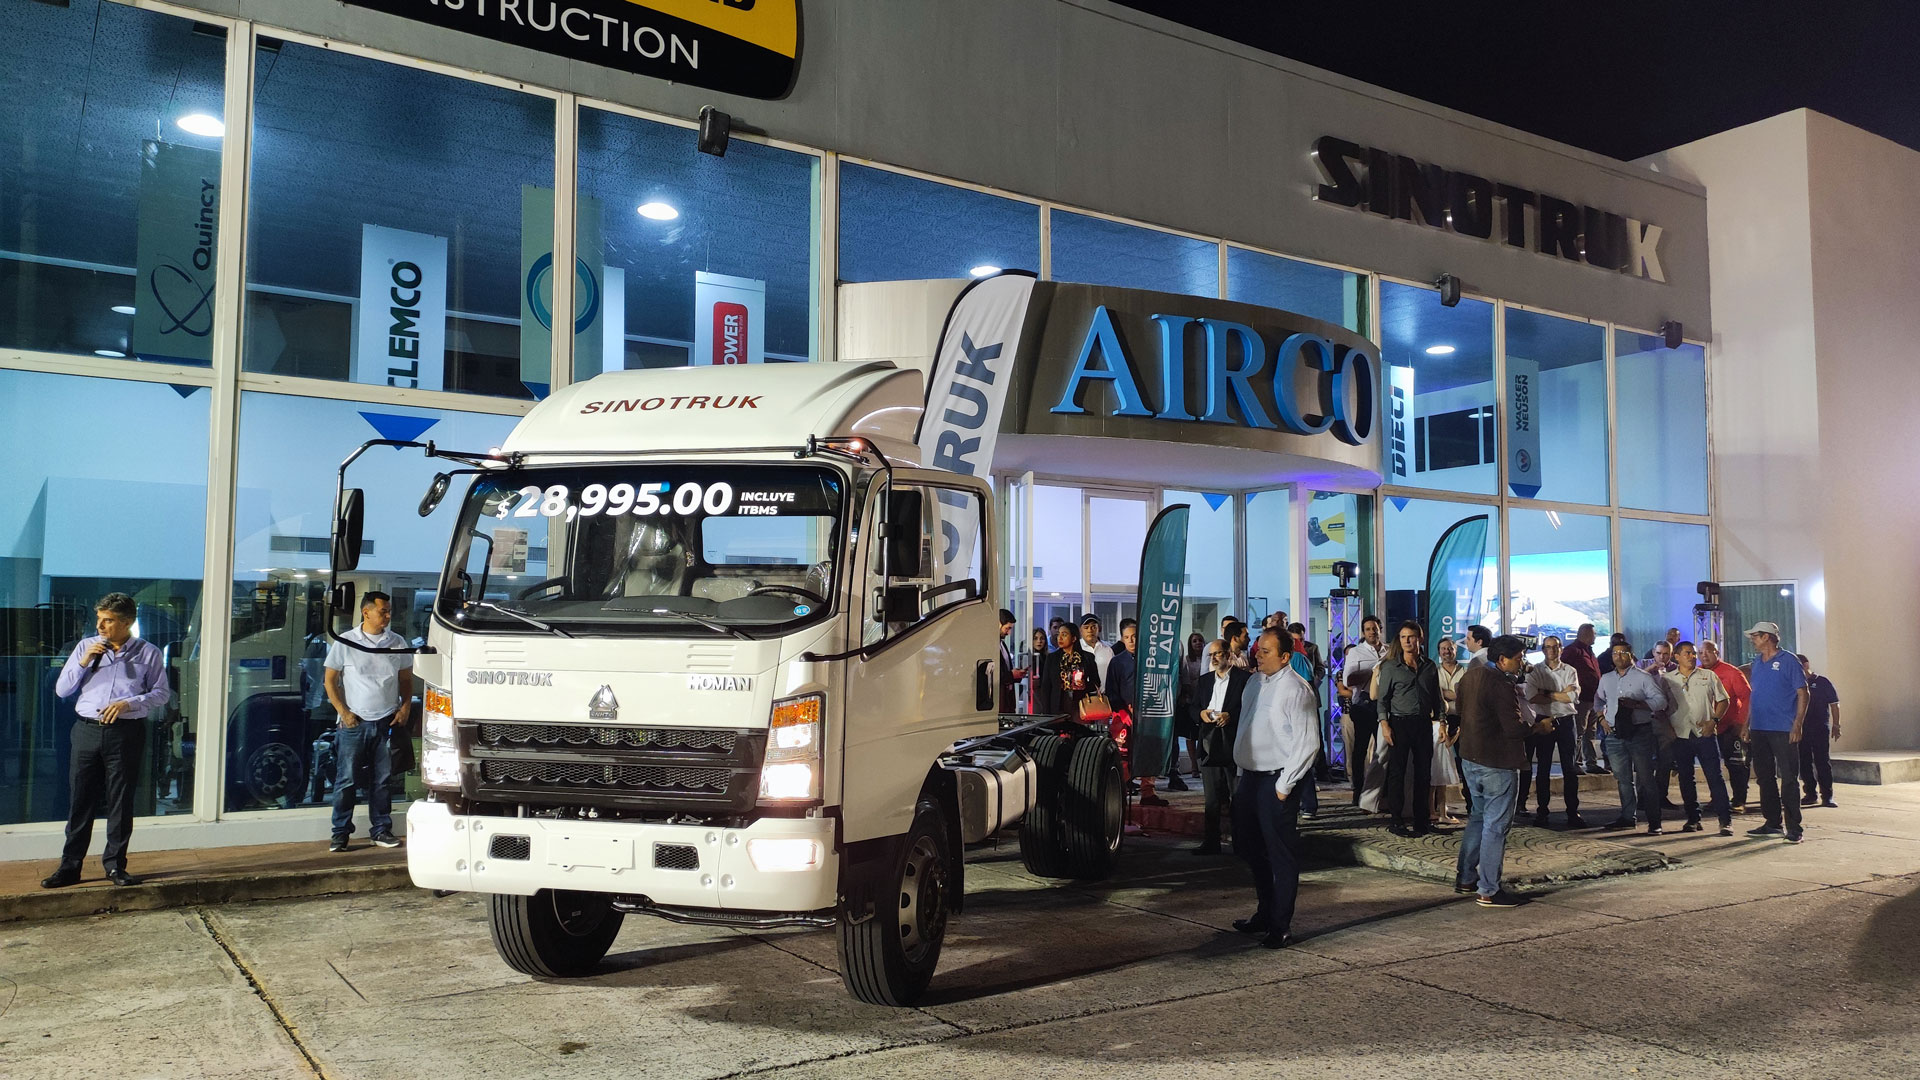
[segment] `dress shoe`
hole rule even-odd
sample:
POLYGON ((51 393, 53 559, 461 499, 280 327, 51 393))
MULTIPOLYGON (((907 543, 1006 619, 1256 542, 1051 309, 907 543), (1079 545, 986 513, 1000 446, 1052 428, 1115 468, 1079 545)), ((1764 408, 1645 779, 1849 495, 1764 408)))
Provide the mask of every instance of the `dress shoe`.
POLYGON ((1536 812, 1533 818, 1533 826, 1540 828, 1547 828, 1550 824, 1550 814, 1545 810, 1536 812))
POLYGON ((1631 819, 1621 818, 1608 823, 1601 828, 1605 831, 1615 831, 1634 828, 1635 822, 1631 819))
POLYGON ((1837 808, 1837 803, 1830 798, 1821 801, 1818 805, 1824 808, 1837 808))
POLYGON ((1777 825, 1763 823, 1761 826, 1748 830, 1746 835, 1753 836, 1768 836, 1781 835, 1784 831, 1781 826, 1777 825))
POLYGON ((1235 931, 1246 934, 1258 934, 1263 935, 1270 932, 1269 924, 1263 919, 1248 918, 1250 919, 1234 920, 1232 926, 1235 931))
POLYGON ((1570 830, 1583 829, 1588 827, 1587 823, 1576 813, 1568 813, 1566 820, 1566 828, 1570 830))
POLYGON ((1166 789, 1170 791, 1190 791, 1190 787, 1180 775, 1176 773, 1167 779, 1166 789))
POLYGON ((1189 851, 1190 855, 1201 856, 1216 855, 1220 854, 1222 850, 1221 845, 1217 842, 1207 842, 1189 851))
POLYGON ((1670 799, 1662 799, 1662 809, 1670 811, 1682 811, 1684 808, 1670 799))
POLYGON ((1800 805, 1804 807, 1817 806, 1819 801, 1815 795, 1806 795, 1800 800, 1800 805))
POLYGON ((80 871, 76 868, 62 867, 41 881, 41 886, 48 889, 61 888, 78 883, 81 878, 80 871))
POLYGON ((127 887, 134 886, 141 883, 141 879, 130 874, 123 868, 116 868, 106 872, 106 877, 114 886, 127 887))
POLYGON ((1143 795, 1140 799, 1140 805, 1154 807, 1164 807, 1170 805, 1168 801, 1160 797, 1156 794, 1143 795))
POLYGON ((1268 933, 1260 942, 1261 946, 1268 949, 1279 949, 1288 947, 1294 943, 1294 939, 1290 932, 1280 931, 1268 933))
POLYGON ((1785 838, 1786 842, 1790 844, 1798 844, 1803 842, 1804 837, 1802 831, 1794 831, 1786 833, 1785 838))

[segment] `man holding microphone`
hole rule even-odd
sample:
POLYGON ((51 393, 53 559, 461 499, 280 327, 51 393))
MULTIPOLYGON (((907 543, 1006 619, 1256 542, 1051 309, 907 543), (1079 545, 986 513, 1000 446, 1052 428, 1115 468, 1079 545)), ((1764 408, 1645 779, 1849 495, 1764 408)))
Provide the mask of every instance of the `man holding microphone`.
POLYGON ((379 649, 407 649, 408 641, 389 629, 392 617, 391 597, 382 591, 368 591, 360 602, 361 624, 343 634, 332 644, 326 659, 325 689, 340 719, 336 737, 336 775, 333 797, 331 852, 346 852, 353 825, 356 779, 370 774, 368 792, 371 839, 377 846, 392 848, 399 843, 392 830, 390 779, 390 741, 392 731, 406 726, 413 694, 411 652, 365 652, 342 641, 379 649))
POLYGON ((133 818, 133 801, 144 743, 146 718, 165 707, 172 694, 159 648, 131 634, 138 613, 134 599, 117 591, 103 597, 96 606, 96 635, 82 640, 66 661, 54 687, 57 697, 77 696, 74 704, 77 720, 72 730, 69 780, 71 803, 60 867, 40 884, 46 889, 76 884, 92 834, 95 809, 104 792, 108 835, 102 859, 105 876, 117 886, 133 886, 140 882, 124 869, 133 818))

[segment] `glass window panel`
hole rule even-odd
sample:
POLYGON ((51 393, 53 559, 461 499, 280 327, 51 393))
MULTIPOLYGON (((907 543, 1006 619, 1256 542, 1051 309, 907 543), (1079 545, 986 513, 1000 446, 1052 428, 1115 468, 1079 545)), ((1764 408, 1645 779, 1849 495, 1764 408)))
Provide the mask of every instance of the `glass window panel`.
POLYGON ((1246 525, 1247 545, 1244 555, 1247 592, 1245 616, 1251 626, 1259 626, 1268 614, 1277 611, 1289 612, 1289 621, 1305 621, 1293 603, 1293 568, 1290 517, 1291 489, 1250 492, 1246 496, 1246 525))
POLYGON ((1088 499, 1088 522, 1091 562, 1090 580, 1098 586, 1138 587, 1141 555, 1149 522, 1149 504, 1142 499, 1093 496, 1088 499))
POLYGON ((1695 585, 1711 577, 1709 529, 1700 525, 1624 518, 1620 519, 1620 629, 1634 646, 1637 656, 1643 656, 1669 627, 1679 627, 1689 636, 1693 622, 1692 606, 1700 600, 1695 585))
POLYGON ((1364 275, 1257 252, 1228 245, 1228 299, 1309 315, 1365 334, 1367 325, 1367 281, 1364 275))
POLYGON ((1443 306, 1434 289, 1381 282, 1382 353, 1389 380, 1383 403, 1386 420, 1386 484, 1493 495, 1496 480, 1498 453, 1493 376, 1494 304, 1468 299, 1451 308, 1443 306), (1412 407, 1396 414, 1396 401, 1410 393, 1412 407))
POLYGON ((967 277, 980 268, 1039 270, 1039 209, 1037 205, 878 169, 843 162, 839 172, 840 199, 838 280, 854 282, 967 277))
POLYGON ((587 312, 585 295, 576 299, 582 321, 576 340, 575 377, 586 378, 605 370, 724 362, 805 361, 814 357, 818 158, 735 138, 723 158, 698 152, 693 129, 583 107, 580 113, 578 244, 589 272, 605 277, 605 302, 597 313, 587 312))
POLYGON ((541 395, 550 381, 550 346, 543 335, 522 333, 523 286, 540 256, 551 252, 551 208, 538 197, 552 188, 554 103, 546 98, 320 48, 262 38, 256 59, 256 102, 250 203, 245 369, 276 374, 525 398, 541 395))
POLYGON ((1160 231, 1054 209, 1050 215, 1052 279, 1212 297, 1218 297, 1218 244, 1160 231))
POLYGON ((1707 422, 1704 348, 1689 343, 1668 351, 1661 337, 1616 330, 1616 413, 1619 427, 1616 456, 1620 506, 1681 513, 1707 514, 1707 422))
MULTIPOLYGON (((1322 656, 1329 656, 1327 636, 1329 632, 1323 601, 1342 584, 1333 572, 1336 562, 1353 562, 1358 571, 1345 586, 1357 590, 1363 599, 1363 608, 1371 609, 1374 585, 1373 534, 1374 496, 1313 490, 1305 505, 1308 570, 1308 618, 1297 619, 1308 626, 1311 637, 1322 646, 1322 656)), ((1350 627, 1357 641, 1359 626, 1350 627)))
POLYGON ((1218 634, 1220 617, 1236 612, 1233 564, 1230 556, 1234 549, 1234 498, 1231 494, 1168 490, 1164 494, 1164 506, 1186 504, 1190 506, 1186 558, 1186 589, 1183 627, 1186 632, 1199 632, 1209 641, 1218 634))
POLYGON ((1581 623, 1592 622, 1602 645, 1613 631, 1610 580, 1610 523, 1606 517, 1545 511, 1509 510, 1510 583, 1513 601, 1509 632, 1542 636, 1553 634, 1568 643, 1581 623))
POLYGON ((1492 506, 1388 497, 1384 507, 1385 583, 1385 630, 1390 635, 1399 622, 1412 618, 1427 626, 1430 653, 1437 651, 1437 640, 1444 635, 1464 641, 1467 626, 1478 623, 1500 632, 1498 563, 1499 545, 1497 510, 1492 506))
POLYGON ((64 820, 68 812, 68 756, 75 700, 53 694, 61 666, 80 640, 95 633, 94 606, 107 592, 126 592, 137 601, 136 634, 161 648, 168 657, 174 700, 145 719, 146 739, 136 778, 135 815, 186 813, 192 810, 198 676, 195 664, 202 587, 210 393, 208 389, 15 371, 0 371, 0 492, 0 824, 64 820))
POLYGON ((0 347, 194 364, 208 364, 213 318, 212 292, 226 42, 223 28, 100 0, 74 0, 69 4, 8 3, 0 7, 0 153, 0 310, 0 347))
MULTIPOLYGON (((234 533, 234 587, 225 806, 228 811, 292 807, 326 802, 332 789, 332 738, 336 717, 324 694, 324 595, 333 495, 339 462, 369 438, 428 438, 451 450, 484 451, 503 442, 518 417, 410 408, 249 392, 241 400, 234 533)), ((365 545, 359 570, 345 576, 362 595, 376 589, 393 595, 393 631, 416 643, 422 643, 450 537, 467 485, 463 477, 431 517, 419 518, 416 508, 434 473, 448 467, 413 452, 374 448, 348 472, 349 485, 366 491, 365 545)), ((546 557, 545 535, 529 536, 526 574, 541 575, 546 557)), ((417 773, 394 781, 419 794, 417 773)))
POLYGON ((1607 400, 1604 327, 1508 307, 1505 340, 1509 411, 1514 420, 1513 440, 1519 443, 1523 404, 1536 441, 1533 446, 1517 445, 1508 466, 1508 486, 1515 497, 1605 505, 1609 502, 1607 466, 1607 400))
POLYGON ((1032 490, 1035 626, 1044 626, 1054 616, 1076 620, 1084 611, 1082 492, 1078 489, 1037 483, 1032 490))

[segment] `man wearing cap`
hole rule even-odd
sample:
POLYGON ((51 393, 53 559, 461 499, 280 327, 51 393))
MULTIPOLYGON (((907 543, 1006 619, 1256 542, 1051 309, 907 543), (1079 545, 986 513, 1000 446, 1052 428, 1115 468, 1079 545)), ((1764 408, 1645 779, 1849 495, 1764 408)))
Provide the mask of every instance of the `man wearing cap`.
POLYGON ((96 635, 82 639, 64 663, 55 685, 56 697, 75 697, 76 722, 71 733, 69 778, 70 809, 61 861, 55 872, 41 882, 43 888, 59 888, 77 883, 92 834, 94 813, 104 794, 107 830, 102 862, 106 878, 119 887, 139 884, 125 869, 134 812, 134 791, 139 775, 148 717, 162 710, 172 695, 160 649, 131 633, 138 615, 135 600, 126 594, 113 591, 96 604, 96 635))
POLYGON ((1101 686, 1105 688, 1108 684, 1108 669, 1113 657, 1113 648, 1101 639, 1102 624, 1098 616, 1088 613, 1080 622, 1081 650, 1091 655, 1094 659, 1101 686))
POLYGON ((1753 775, 1759 787, 1764 823, 1747 834, 1751 836, 1771 836, 1783 834, 1789 843, 1799 843, 1803 838, 1799 792, 1799 745, 1810 697, 1804 670, 1796 657, 1780 649, 1778 624, 1762 620, 1746 632, 1758 655, 1751 665, 1750 681, 1752 688, 1749 722, 1753 775))

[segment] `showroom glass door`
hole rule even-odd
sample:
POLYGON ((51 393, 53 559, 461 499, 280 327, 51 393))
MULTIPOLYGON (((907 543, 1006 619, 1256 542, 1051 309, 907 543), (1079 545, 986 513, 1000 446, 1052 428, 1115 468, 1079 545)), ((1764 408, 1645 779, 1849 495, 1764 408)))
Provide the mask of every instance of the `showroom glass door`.
POLYGON ((1101 619, 1103 639, 1117 640, 1120 620, 1138 617, 1138 595, 1141 554, 1157 501, 1153 492, 1099 489, 1085 491, 1086 608, 1101 619))

